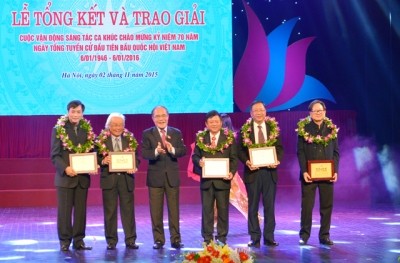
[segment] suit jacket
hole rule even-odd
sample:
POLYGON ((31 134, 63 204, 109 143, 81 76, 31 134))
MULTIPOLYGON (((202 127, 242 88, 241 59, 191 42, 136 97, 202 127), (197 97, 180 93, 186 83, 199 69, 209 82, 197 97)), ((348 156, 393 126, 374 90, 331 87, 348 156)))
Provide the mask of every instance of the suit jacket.
POLYGON ((167 141, 170 142, 175 149, 175 154, 167 153, 156 156, 155 153, 158 143, 163 143, 157 127, 154 126, 142 132, 142 158, 149 160, 148 167, 146 185, 150 187, 163 187, 165 184, 165 180, 168 179, 170 186, 175 187, 179 186, 180 184, 179 170, 178 159, 186 154, 186 147, 183 141, 181 130, 168 126, 167 129, 167 141))
MULTIPOLYGON (((100 185, 101 189, 111 189, 115 187, 116 181, 116 177, 112 175, 114 174, 110 172, 109 171, 109 166, 107 165, 101 165, 102 160, 105 158, 100 152, 98 155, 98 162, 101 168, 101 170, 100 185)), ((133 191, 134 179, 134 174, 129 174, 125 172, 120 173, 124 175, 128 189, 129 191, 133 191)), ((129 143, 128 139, 122 135, 121 136, 121 141, 122 149, 126 149, 128 147, 128 143, 129 143)), ((111 136, 109 136, 105 142, 106 147, 111 150, 113 150, 113 145, 111 136)), ((135 151, 135 159, 136 163, 135 163, 137 168, 139 167, 140 161, 138 157, 137 151, 135 151)))
MULTIPOLYGON (((339 166, 339 149, 338 142, 337 138, 329 142, 327 146, 324 146, 320 144, 310 143, 306 142, 302 136, 298 136, 297 149, 297 155, 299 163, 300 169, 300 180, 304 180, 303 173, 308 171, 308 160, 334 160, 334 171, 338 174, 339 166)), ((311 121, 311 122, 304 126, 305 131, 309 133, 314 136, 316 136, 319 130, 318 125, 311 121)), ((331 129, 327 127, 324 122, 321 127, 321 135, 326 136, 331 133, 331 129)))
MULTIPOLYGON (((243 136, 241 133, 239 144, 239 158, 244 165, 244 179, 245 183, 253 183, 259 170, 257 170, 251 171, 246 164, 246 161, 250 159, 248 147, 243 145, 243 136)), ((275 146, 277 155, 278 162, 279 160, 280 162, 283 156, 283 147, 281 143, 280 137, 278 137, 276 142, 275 142, 273 146, 275 146)), ((262 169, 266 169, 271 172, 273 180, 276 184, 278 178, 277 173, 277 168, 260 168, 262 169)), ((252 129, 250 133, 250 139, 253 143, 254 145, 255 141, 255 138, 254 129, 252 129)), ((270 133, 268 124, 266 124, 267 136, 268 139, 270 133)), ((253 127, 253 121, 251 121, 250 127, 253 127)))
MULTIPOLYGON (((230 189, 231 185, 231 180, 215 179, 206 179, 202 177, 202 167, 200 167, 199 162, 203 157, 208 158, 229 158, 229 170, 234 176, 237 171, 237 158, 238 160, 237 151, 237 147, 235 139, 232 144, 221 152, 220 151, 213 154, 202 150, 196 145, 194 149, 194 152, 192 156, 192 160, 194 165, 193 172, 201 176, 200 183, 200 189, 207 189, 214 185, 218 189, 230 189)), ((227 140, 227 136, 221 132, 218 139, 217 145, 222 142, 227 140)), ((208 130, 204 137, 204 144, 210 144, 210 134, 208 130)))
MULTIPOLYGON (((51 160, 56 169, 56 173, 54 182, 56 187, 75 188, 79 184, 83 188, 89 188, 90 184, 90 178, 89 174, 79 174, 78 176, 70 177, 66 175, 65 170, 70 165, 69 160, 69 155, 73 153, 63 147, 60 139, 56 137, 56 130, 57 129, 53 128, 51 138, 51 152, 50 154, 51 160)), ((78 126, 77 135, 76 135, 72 124, 68 121, 64 126, 67 133, 74 145, 83 144, 87 141, 87 132, 78 126)))

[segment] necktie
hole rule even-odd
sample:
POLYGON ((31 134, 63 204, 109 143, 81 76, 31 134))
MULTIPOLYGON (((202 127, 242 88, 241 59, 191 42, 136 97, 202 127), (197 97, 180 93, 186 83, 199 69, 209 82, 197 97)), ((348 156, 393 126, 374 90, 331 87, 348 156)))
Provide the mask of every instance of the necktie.
POLYGON ((257 127, 259 128, 258 133, 258 142, 259 144, 264 143, 265 143, 265 140, 264 135, 262 131, 262 126, 260 125, 257 127))
POLYGON ((216 137, 214 136, 213 135, 211 143, 211 147, 214 148, 216 147, 216 137))
POLYGON ((76 136, 77 134, 77 126, 74 126, 74 130, 76 136))
POLYGON ((162 141, 162 143, 165 148, 166 146, 166 131, 163 129, 159 129, 161 130, 161 133, 162 137, 161 135, 162 141))
POLYGON ((114 151, 117 152, 121 151, 119 143, 119 138, 115 138, 114 143, 115 141, 114 147, 114 151))

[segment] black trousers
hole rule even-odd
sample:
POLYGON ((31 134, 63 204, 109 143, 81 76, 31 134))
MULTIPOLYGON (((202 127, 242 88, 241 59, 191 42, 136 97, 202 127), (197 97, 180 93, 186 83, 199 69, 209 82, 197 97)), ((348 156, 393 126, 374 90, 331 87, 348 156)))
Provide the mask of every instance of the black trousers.
POLYGON ((166 179, 165 187, 149 187, 150 212, 152 224, 152 229, 154 242, 158 241, 165 245, 165 238, 163 221, 163 217, 164 195, 166 196, 168 211, 168 217, 170 237, 170 242, 181 242, 181 238, 179 220, 179 186, 175 187, 171 187, 166 179))
POLYGON ((103 202, 104 220, 105 236, 107 244, 111 244, 116 245, 118 241, 118 234, 117 230, 118 222, 118 204, 119 202, 120 210, 121 220, 125 237, 125 243, 135 243, 137 237, 136 230, 135 216, 134 205, 134 196, 133 192, 128 190, 126 179, 124 174, 111 174, 116 177, 116 184, 113 188, 109 189, 103 189, 102 192, 103 202))
POLYGON ((226 241, 229 229, 229 201, 230 189, 217 189, 213 184, 207 189, 201 189, 202 213, 202 224, 201 231, 203 239, 207 242, 213 240, 214 222, 214 204, 216 204, 217 210, 217 235, 214 237, 221 242, 226 243, 226 241))
POLYGON ((88 188, 82 188, 78 183, 78 186, 74 188, 57 187, 57 200, 58 204, 57 213, 57 228, 59 240, 61 245, 69 245, 73 239, 73 245, 78 246, 83 243, 83 240, 85 236, 86 220, 87 198, 88 188))
POLYGON ((319 194, 320 212, 320 223, 319 240, 331 237, 330 236, 330 232, 331 218, 333 207, 333 183, 329 182, 322 181, 318 182, 308 183, 302 182, 301 189, 302 194, 301 209, 301 228, 299 234, 302 239, 308 240, 311 234, 312 222, 312 216, 315 200, 316 190, 318 189, 319 194))
POLYGON ((257 173, 254 183, 246 183, 246 188, 248 196, 248 230, 251 240, 255 241, 259 241, 262 235, 265 241, 275 241, 274 232, 276 224, 275 217, 275 208, 276 188, 276 184, 272 177, 271 171, 264 169, 260 169, 257 173), (262 200, 264 217, 264 228, 262 234, 261 231, 258 215, 260 199, 262 200))

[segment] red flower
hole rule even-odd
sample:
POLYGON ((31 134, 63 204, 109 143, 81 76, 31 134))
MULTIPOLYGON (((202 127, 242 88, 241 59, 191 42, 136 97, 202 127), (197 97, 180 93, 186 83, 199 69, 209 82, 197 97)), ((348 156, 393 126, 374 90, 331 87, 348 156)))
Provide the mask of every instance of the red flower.
POLYGON ((211 246, 207 246, 207 251, 212 253, 214 250, 215 249, 211 246))
POLYGON ((212 254, 213 257, 218 258, 219 258, 219 251, 213 251, 212 254))
POLYGON ((249 257, 245 252, 241 251, 240 253, 239 251, 239 256, 241 261, 245 261, 249 259, 249 257))
POLYGON ((207 255, 208 256, 200 257, 197 262, 200 263, 208 263, 212 261, 212 258, 211 257, 207 255))
POLYGON ((190 253, 186 255, 185 259, 189 260, 193 260, 195 256, 194 257, 194 253, 190 253))

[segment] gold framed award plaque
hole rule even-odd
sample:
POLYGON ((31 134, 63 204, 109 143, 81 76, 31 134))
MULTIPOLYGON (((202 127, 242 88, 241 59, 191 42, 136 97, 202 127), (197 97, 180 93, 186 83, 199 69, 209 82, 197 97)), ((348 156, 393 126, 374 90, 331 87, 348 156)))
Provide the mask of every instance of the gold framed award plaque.
POLYGON ((135 170, 136 166, 135 157, 135 152, 110 152, 109 155, 111 159, 110 162, 109 167, 109 171, 112 172, 126 172, 130 170, 135 170))
POLYGON ((277 157, 275 145, 271 147, 250 148, 249 147, 249 151, 250 163, 251 161, 253 167, 265 167, 271 165, 273 165, 277 163, 277 157))
POLYGON ((332 160, 309 160, 308 163, 308 172, 311 177, 312 180, 315 181, 331 180, 333 179, 334 171, 334 161, 332 160))
POLYGON ((202 168, 202 177, 205 178, 223 178, 228 176, 229 174, 229 158, 204 158, 204 164, 202 168))
POLYGON ((74 171, 78 174, 92 173, 96 173, 98 168, 97 165, 97 154, 94 152, 90 153, 85 153, 69 154, 69 157, 70 165, 74 171))

